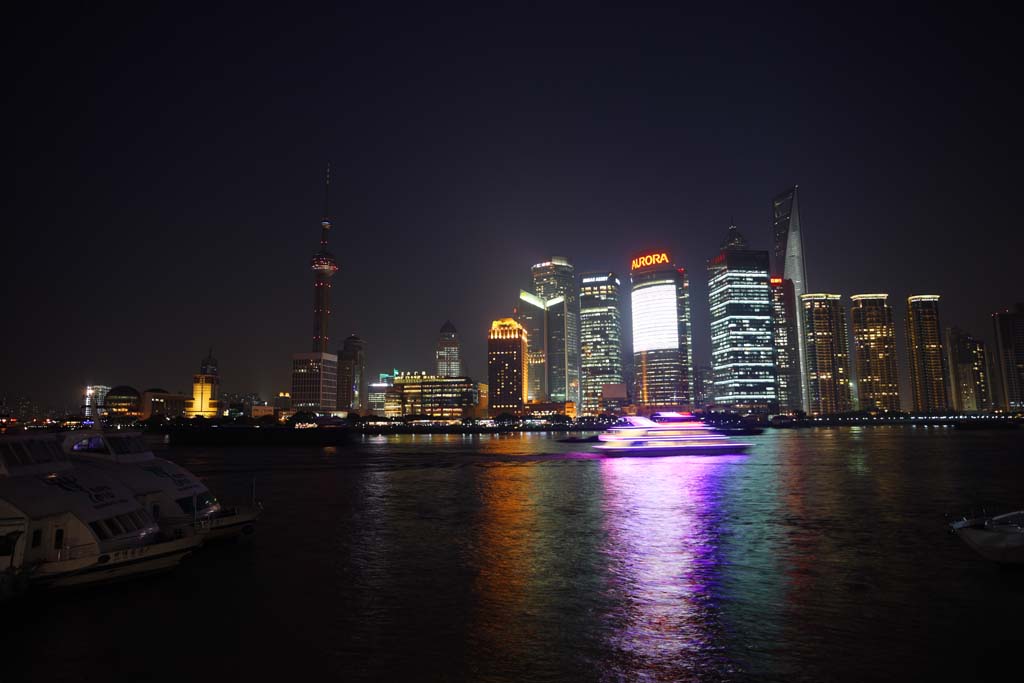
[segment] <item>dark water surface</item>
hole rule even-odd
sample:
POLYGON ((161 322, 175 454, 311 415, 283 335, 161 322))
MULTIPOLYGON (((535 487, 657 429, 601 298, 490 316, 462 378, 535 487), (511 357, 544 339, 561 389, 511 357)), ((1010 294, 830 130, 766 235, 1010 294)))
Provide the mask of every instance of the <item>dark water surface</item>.
POLYGON ((985 507, 994 512, 1024 508, 1024 432, 960 432, 939 428, 879 427, 766 432, 747 456, 618 459, 593 457, 585 444, 561 444, 546 435, 376 437, 344 449, 172 449, 159 453, 195 471, 225 502, 244 501, 253 477, 267 510, 254 542, 205 548, 176 573, 0 606, 0 681, 49 680, 231 681, 236 680, 478 680, 482 681, 869 680, 981 676, 1014 659, 1024 641, 1024 572, 991 566, 945 532, 945 517, 985 507))

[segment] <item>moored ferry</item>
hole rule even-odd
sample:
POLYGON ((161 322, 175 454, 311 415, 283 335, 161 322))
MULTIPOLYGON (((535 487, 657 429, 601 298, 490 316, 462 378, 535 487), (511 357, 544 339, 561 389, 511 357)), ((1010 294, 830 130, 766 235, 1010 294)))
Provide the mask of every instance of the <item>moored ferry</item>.
POLYGON ((660 421, 638 416, 628 416, 599 436, 600 443, 595 447, 611 455, 628 456, 703 455, 739 454, 746 452, 751 444, 734 442, 728 436, 718 433, 689 413, 659 413, 654 416, 660 421))
POLYGON ((0 544, 0 564, 17 585, 32 584, 59 587, 104 581, 173 568, 202 543, 202 537, 194 533, 171 537, 162 533, 159 526, 126 486, 101 472, 75 468, 52 434, 0 436, 0 532, 4 542, 0 544))
POLYGON ((186 469, 165 459, 156 457, 137 433, 86 431, 75 431, 63 435, 62 446, 77 468, 101 471, 128 487, 165 534, 176 536, 200 533, 207 541, 253 534, 261 510, 254 500, 253 506, 223 507, 202 481, 186 469))

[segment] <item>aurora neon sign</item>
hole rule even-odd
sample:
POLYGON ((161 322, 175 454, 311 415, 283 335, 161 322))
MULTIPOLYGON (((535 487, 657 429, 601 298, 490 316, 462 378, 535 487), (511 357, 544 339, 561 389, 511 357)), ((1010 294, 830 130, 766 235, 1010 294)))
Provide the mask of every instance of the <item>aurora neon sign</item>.
POLYGON ((631 270, 635 270, 656 265, 667 264, 670 262, 667 252, 653 252, 655 253, 645 254, 632 259, 631 270))

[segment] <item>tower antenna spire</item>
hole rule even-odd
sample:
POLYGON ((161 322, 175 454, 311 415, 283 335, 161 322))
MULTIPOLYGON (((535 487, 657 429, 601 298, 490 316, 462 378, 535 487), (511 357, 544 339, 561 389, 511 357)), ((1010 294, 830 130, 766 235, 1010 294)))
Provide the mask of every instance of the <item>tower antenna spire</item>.
POLYGON ((329 214, 329 191, 331 171, 331 164, 329 160, 327 163, 325 179, 325 194, 324 217, 324 221, 328 220, 329 214))

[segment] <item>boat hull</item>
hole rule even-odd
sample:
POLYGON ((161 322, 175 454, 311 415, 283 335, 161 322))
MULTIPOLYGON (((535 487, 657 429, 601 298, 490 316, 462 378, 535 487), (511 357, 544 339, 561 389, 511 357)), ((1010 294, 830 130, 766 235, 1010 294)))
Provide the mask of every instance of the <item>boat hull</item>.
POLYGON ((988 560, 1003 564, 1024 565, 1024 533, 1010 533, 1003 531, 995 531, 983 528, 968 528, 955 529, 955 533, 969 546, 988 560))
POLYGON ((173 569, 203 542, 201 536, 191 536, 175 540, 76 559, 43 563, 32 572, 32 585, 50 588, 68 587, 119 580, 141 575, 173 569))

